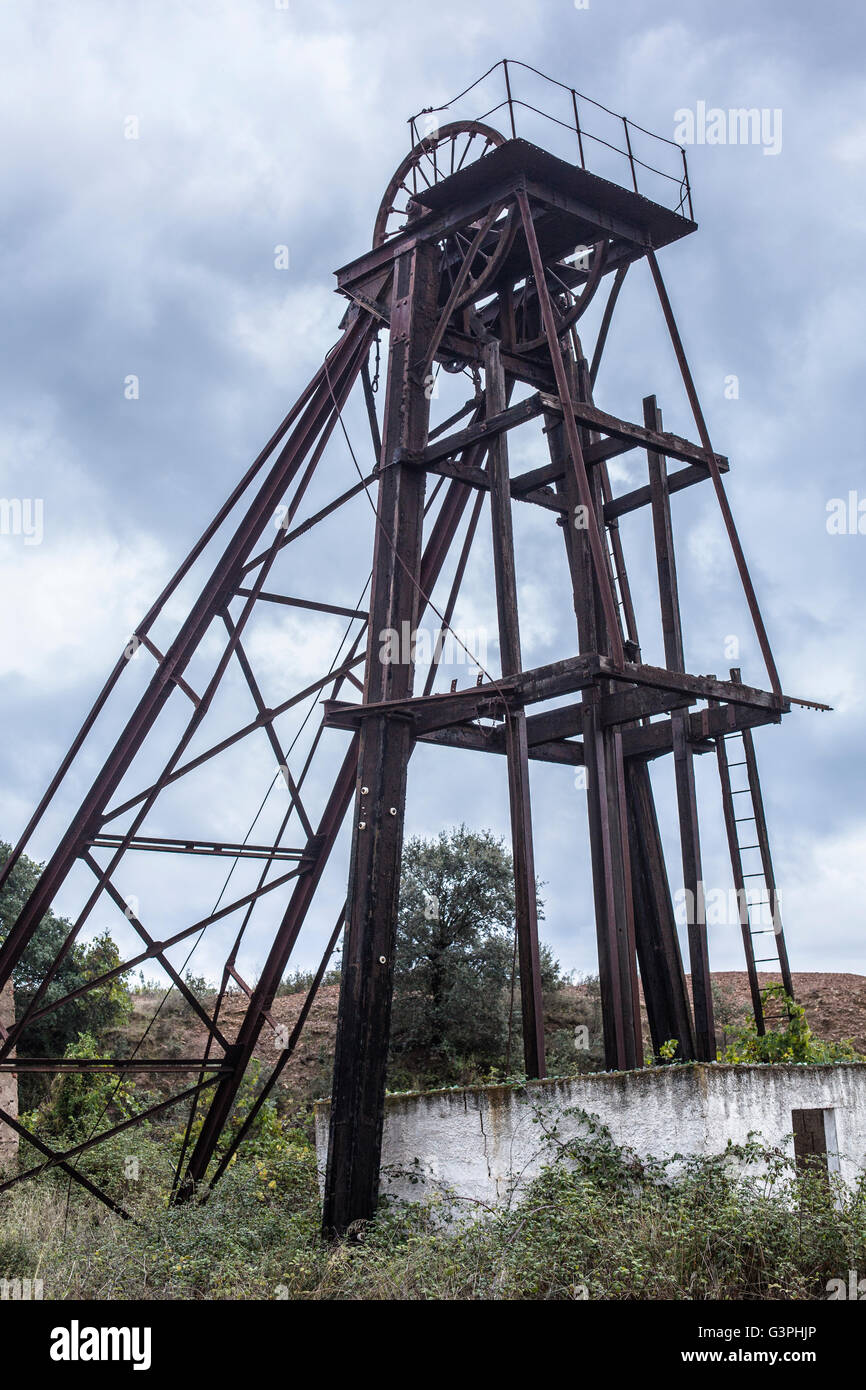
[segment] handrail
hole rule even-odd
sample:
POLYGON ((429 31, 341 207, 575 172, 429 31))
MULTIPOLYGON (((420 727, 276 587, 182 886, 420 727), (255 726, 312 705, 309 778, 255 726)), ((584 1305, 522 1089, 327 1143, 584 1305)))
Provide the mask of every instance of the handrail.
POLYGON ((483 122, 500 110, 507 108, 512 139, 519 134, 516 111, 520 109, 531 112, 576 135, 580 167, 587 169, 584 141, 592 141, 627 159, 634 191, 640 192, 637 169, 643 169, 676 185, 679 190, 679 200, 674 210, 677 214, 693 218, 692 196, 685 148, 676 141, 657 134, 606 106, 521 60, 502 58, 459 94, 438 106, 424 108, 409 118, 413 146, 420 141, 417 124, 420 118, 446 111, 461 101, 501 68, 504 81, 504 98, 475 119, 483 122), (549 84, 569 94, 573 116, 573 124, 521 98, 516 92, 512 78, 512 69, 520 69, 533 74, 549 84), (631 135, 634 131, 678 151, 682 162, 682 173, 672 174, 636 156, 632 146, 631 135), (581 120, 580 103, 594 107, 622 124, 625 141, 625 149, 588 129, 585 120, 581 120))

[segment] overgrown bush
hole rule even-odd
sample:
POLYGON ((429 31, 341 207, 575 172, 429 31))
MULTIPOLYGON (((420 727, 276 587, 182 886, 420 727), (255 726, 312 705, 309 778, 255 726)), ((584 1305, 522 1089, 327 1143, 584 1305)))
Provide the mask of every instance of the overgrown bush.
POLYGON ((823 1064, 866 1060, 849 1041, 837 1042, 820 1040, 814 1036, 806 1019, 805 1009, 787 994, 781 984, 774 983, 765 987, 761 992, 765 1015, 769 1006, 773 1004, 784 1010, 786 1016, 784 1028, 767 1030, 763 1035, 759 1035, 753 1018, 749 1018, 734 1032, 732 1040, 719 1055, 719 1059, 729 1063, 804 1063, 823 1064))
MULTIPOLYGON (((27 1025, 16 1047, 20 1056, 62 1056, 67 1045, 84 1032, 99 1036, 120 1026, 130 1013, 130 996, 123 974, 94 988, 27 1025)), ((14 968, 13 977, 16 1018, 20 1020, 71 931, 71 923, 48 910, 14 968)), ((122 963, 113 939, 106 931, 87 942, 74 941, 41 999, 41 1006, 50 1005, 117 968, 122 963)), ((0 893, 0 944, 4 940, 37 883, 43 867, 22 854, 0 893)), ((19 1079, 20 1098, 23 1108, 33 1107, 44 1094, 48 1083, 36 1074, 22 1073, 19 1079)), ((11 853, 9 845, 0 841, 0 864, 5 863, 11 853)))
POLYGON ((0 1209, 0 1268, 11 1275, 45 1278, 45 1297, 57 1298, 507 1300, 564 1299, 802 1299, 826 1296, 828 1281, 866 1267, 866 1192, 848 1192, 815 1173, 799 1174, 787 1158, 754 1142, 713 1157, 668 1162, 648 1161, 614 1144, 604 1127, 587 1119, 576 1138, 562 1139, 555 1122, 541 1113, 538 1132, 549 1148, 550 1164, 510 1207, 490 1213, 455 1216, 440 1204, 386 1202, 356 1240, 327 1245, 319 1237, 320 1213, 314 1149, 301 1136, 270 1122, 248 1143, 206 1204, 166 1208, 168 1185, 129 1184, 127 1202, 137 1222, 122 1222, 56 1173, 7 1194, 0 1209))

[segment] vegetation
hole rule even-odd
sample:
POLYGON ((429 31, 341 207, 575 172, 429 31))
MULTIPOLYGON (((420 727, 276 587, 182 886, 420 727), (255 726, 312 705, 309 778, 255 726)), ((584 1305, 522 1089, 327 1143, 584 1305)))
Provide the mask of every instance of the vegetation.
MULTIPOLYGON (((410 839, 404 847, 396 946, 391 1044, 391 1085, 431 1086, 519 1073, 522 1065, 519 1013, 520 979, 514 940, 515 909, 512 859, 501 841, 488 832, 480 834, 461 826, 430 840, 410 839)), ((560 985, 560 968, 547 947, 541 947, 542 986, 549 995, 560 985)), ((544 912, 539 898, 539 917, 544 912)))
MULTIPOLYGON (((16 1049, 21 1056, 59 1056, 84 1033, 98 1038, 119 1027, 129 1014, 129 994, 124 976, 118 976, 28 1025, 16 1049)), ((70 932, 72 923, 48 910, 13 972, 16 1017, 21 1017, 70 932)), ((121 964, 116 945, 107 932, 85 943, 74 941, 42 999, 49 1005, 121 964)), ((42 867, 22 855, 0 893, 0 939, 2 943, 36 884, 42 867)), ((31 1106, 44 1093, 47 1083, 40 1077, 21 1075, 19 1086, 22 1107, 31 1106)), ((0 863, 5 863, 10 853, 10 845, 0 842, 0 863)))
POLYGON ((455 1218, 441 1200, 418 1206, 389 1201, 356 1240, 327 1245, 319 1240, 319 1205, 314 1152, 302 1134, 286 1131, 272 1113, 205 1205, 167 1208, 169 1164, 155 1135, 126 1136, 140 1162, 134 1171, 118 1150, 113 1175, 102 1174, 136 1215, 135 1223, 123 1222, 56 1174, 13 1190, 0 1206, 0 1266, 6 1277, 44 1278, 46 1297, 97 1299, 506 1299, 801 1299, 826 1296, 827 1281, 866 1266, 866 1193, 837 1190, 813 1171, 799 1175, 786 1158, 752 1145, 677 1165, 647 1162, 616 1146, 604 1129, 585 1124, 578 1138, 565 1143, 541 1115, 539 1132, 549 1149, 550 1163, 511 1206, 491 1214, 474 1211, 455 1218), (759 1178, 750 1165, 763 1160, 759 1178))
POLYGON ((781 984, 772 984, 761 990, 765 1016, 774 1005, 785 1014, 785 1026, 780 1029, 768 1029, 764 1035, 759 1035, 753 1018, 747 1018, 735 1032, 731 1041, 719 1055, 719 1059, 729 1063, 805 1063, 820 1064, 866 1060, 850 1042, 829 1042, 816 1038, 809 1027, 803 1006, 788 996, 781 984))
MULTIPOLYGON (((288 1106, 274 1093, 223 1178, 205 1203, 169 1206, 174 1169, 201 1127, 200 1110, 186 1139, 181 1112, 166 1110, 70 1160, 134 1217, 125 1222, 54 1167, 0 1199, 0 1277, 43 1278, 46 1298, 517 1299, 794 1299, 823 1297, 828 1282, 866 1265, 866 1181, 852 1193, 818 1170, 797 1171, 791 1160, 754 1142, 714 1158, 647 1160, 616 1145, 607 1130, 583 1114, 562 1138, 563 1121, 536 1105, 542 1173, 495 1212, 450 1205, 446 1194, 425 1193, 420 1173, 411 1174, 425 1203, 385 1200, 377 1218, 344 1242, 326 1245, 319 1238, 319 1192, 310 1121, 311 1096, 326 1090, 330 1059, 324 1046, 300 1105, 288 1106)), ((390 1086, 396 1089, 520 1077, 519 980, 513 941, 514 906, 510 857, 500 841, 461 828, 432 840, 407 843, 399 912, 390 1086)), ((161 987, 142 978, 130 993, 123 979, 87 994, 32 1030, 27 1049, 82 1058, 104 1055, 131 1009, 150 1029, 155 1051, 179 1049, 189 1006, 174 990, 154 1018, 149 995, 161 987)), ((78 1145, 163 1098, 141 1081, 114 1075, 69 1073, 22 1097, 25 1124, 60 1151, 78 1145)), ((565 988, 555 959, 542 953, 550 1071, 563 1075, 602 1064, 598 979, 586 979, 580 992, 565 988), (576 1031, 585 1031, 592 1045, 575 1047, 576 1031)), ((726 1016, 720 1060, 730 1062, 828 1062, 861 1060, 851 1044, 823 1043, 811 1034, 802 1008, 772 985, 763 996, 784 1011, 784 1026, 759 1038, 753 1024, 726 1016)), ((16 1008, 23 1009, 70 924, 50 913, 15 973, 16 1008)), ((118 963, 114 942, 105 937, 71 949, 52 988, 64 993, 118 963)), ((0 901, 0 936, 37 879, 40 867, 24 859, 0 901)), ((257 1062, 244 1081, 228 1130, 236 1134, 261 1083, 257 1062)), ((18 1160, 23 1169, 42 1165, 45 1156, 24 1143, 18 1160)), ((284 983, 287 994, 307 989, 312 977, 298 972, 284 983)), ((187 974, 187 984, 202 998, 211 992, 207 980, 187 974)), ((676 1063, 676 1039, 662 1047, 663 1060, 676 1063)))

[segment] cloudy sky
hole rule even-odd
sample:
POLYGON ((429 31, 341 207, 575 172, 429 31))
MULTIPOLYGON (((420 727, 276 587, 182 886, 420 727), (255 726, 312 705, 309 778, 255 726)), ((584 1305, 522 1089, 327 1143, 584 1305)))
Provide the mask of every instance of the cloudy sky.
MULTIPOLYGON (((14 841, 136 622, 335 341, 342 312, 331 272, 367 249, 382 190, 408 147, 407 116, 450 99, 503 55, 526 61, 671 139, 683 111, 755 107, 767 112, 772 143, 694 145, 688 152, 699 231, 660 257, 716 449, 732 459, 727 485, 787 693, 831 703, 832 715, 799 711, 756 737, 793 969, 862 970, 866 867, 863 555, 856 505, 866 493, 857 420, 864 383, 863 179, 866 156, 862 15, 850 3, 690 3, 442 0, 435 6, 230 0, 64 5, 21 1, 2 11, 2 372, 0 376, 0 497, 24 503, 21 526, 7 507, 0 540, 0 728, 0 838, 14 841), (827 531, 831 501, 842 498, 855 519, 842 535, 827 531)), ((674 499, 688 669, 726 674, 735 638, 745 681, 766 684, 709 487, 674 499)), ((537 869, 545 884, 545 935, 567 969, 595 968, 584 797, 565 768, 534 766, 537 869)), ((643 265, 628 278, 595 397, 603 408, 639 420, 643 395, 657 393, 668 428, 695 437, 643 265)), ((507 832, 502 760, 420 749, 411 763, 408 831, 428 835, 459 821, 507 832)), ((539 664, 574 651, 573 619, 550 515, 523 507, 517 533, 525 663, 539 664)), ((262 735, 172 804, 178 834, 242 839, 273 779, 273 758, 262 735)), ((363 593, 372 536, 365 498, 280 572, 285 592, 353 605, 363 593)), ((333 659, 344 625, 273 608, 251 630, 248 647, 269 698, 300 687, 333 659)), ((225 865, 138 855, 119 883, 150 928, 176 929, 206 912, 222 889, 225 865)), ((648 660, 660 659, 645 519, 622 526, 648 660)), ((714 758, 698 766, 707 887, 729 888, 714 758)), ((120 705, 30 848, 46 858, 118 726, 120 705)), ((299 947, 297 964, 314 964, 340 906, 347 857, 344 843, 299 947)), ((454 622, 467 631, 491 625, 489 551, 485 529, 454 622)), ((311 511, 356 478, 344 439, 336 437, 310 498, 311 511)), ((738 929, 724 922, 710 929, 711 960, 718 969, 742 967, 738 929)), ((214 716, 216 736, 250 716, 235 676, 214 716)), ((676 885, 671 769, 653 772, 676 885)), ((249 936, 243 966, 255 974, 280 893, 249 936)), ((191 965, 213 975, 230 929, 207 935, 191 965)), ((515 465, 544 462, 544 438, 527 430, 514 440, 515 465)), ((353 445, 369 467, 365 419, 355 403, 345 413, 353 445)), ((109 904, 90 920, 132 946, 127 925, 109 904)), ((276 787, 250 839, 264 838, 280 810, 276 787)), ((327 765, 308 782, 314 818, 327 791, 327 765)), ((142 652, 124 679, 132 696, 150 672, 142 652)), ((636 453, 616 473, 617 488, 642 481, 636 453)), ((87 878, 72 880, 57 905, 72 912, 87 878)), ((164 641, 183 612, 182 594, 167 612, 164 641)), ((347 736, 329 732, 337 760, 347 736)), ((172 834, 169 813, 153 830, 172 834)), ((229 893, 249 881, 239 869, 229 893)))

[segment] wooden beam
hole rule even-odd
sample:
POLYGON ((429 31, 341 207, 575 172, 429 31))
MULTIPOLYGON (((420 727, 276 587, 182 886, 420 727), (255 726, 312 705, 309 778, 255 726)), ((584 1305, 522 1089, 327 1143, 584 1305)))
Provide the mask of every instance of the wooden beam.
POLYGON ((472 424, 457 432, 435 440, 428 445, 420 457, 407 460, 426 467, 444 458, 452 458, 479 441, 493 438, 540 415, 547 407, 545 393, 537 392, 520 402, 497 412, 486 419, 472 424))
POLYGON ((459 691, 423 697, 358 704, 335 701, 323 701, 326 725, 333 727, 356 728, 368 719, 383 715, 398 715, 414 723, 416 736, 436 729, 482 717, 501 716, 506 703, 533 704, 586 688, 598 675, 599 659, 594 653, 570 658, 459 691))
MULTIPOLYGON (((463 482, 475 489, 489 492, 490 483, 488 473, 477 465, 466 464, 447 458, 426 465, 427 471, 463 482)), ((561 513, 563 509, 554 492, 548 489, 515 492, 512 482, 511 493, 515 500, 536 504, 549 510, 561 513)))
POLYGON ((720 680, 713 675, 694 675, 627 661, 621 670, 610 659, 603 656, 598 659, 600 673, 610 679, 663 688, 674 692, 691 693, 699 699, 712 699, 785 713, 790 708, 790 698, 732 682, 720 680))
MULTIPOLYGON (((504 725, 490 726, 480 726, 471 724, 447 728, 419 735, 419 741, 435 744, 439 746, 504 755, 506 751, 504 725)), ((542 742, 528 745, 528 757, 532 760, 554 763, 572 767, 584 765, 583 747, 579 741, 562 739, 542 742)))
MULTIPOLYGON (((688 738, 688 715, 682 709, 671 715, 674 763, 684 887, 689 911, 687 926, 692 983, 695 1041, 698 1061, 714 1061, 716 1052, 713 1001, 711 989, 704 890, 692 747, 688 738)), ((684 671, 684 652, 665 457, 652 447, 647 452, 657 573, 666 665, 677 672, 684 671)), ((644 417, 648 430, 661 434, 662 418, 654 395, 643 401, 644 417)))
MULTIPOLYGON (((509 351, 502 347, 501 360, 507 375, 537 389, 549 392, 555 391, 555 383, 550 370, 543 362, 513 351, 509 351)), ((452 326, 445 334, 438 355, 439 359, 445 361, 457 359, 480 363, 483 356, 483 344, 479 339, 460 332, 452 326)))
MULTIPOLYGON (((343 1234, 353 1222, 372 1217, 378 1198, 406 787, 406 771, 413 744, 410 727, 403 720, 384 717, 366 721, 360 731, 356 796, 335 1056, 329 1144, 323 1203, 323 1232, 343 1234)), ((383 433, 383 469, 380 476, 370 609, 370 632, 364 692, 370 702, 400 702, 411 696, 414 671, 411 650, 392 663, 381 660, 379 640, 382 631, 417 627, 420 599, 425 474, 398 462, 403 453, 424 450, 429 423, 429 400, 413 366, 424 359, 437 322, 438 249, 422 243, 407 250, 396 260, 392 303, 388 390, 383 433)))
MULTIPOLYGON (((689 739, 695 751, 701 753, 713 751, 714 745, 711 740, 718 734, 780 722, 782 712, 729 705, 724 705, 691 713, 689 720, 689 739)), ((627 757, 651 759, 670 752, 673 746, 672 725, 670 720, 660 720, 648 725, 623 731, 624 752, 627 757)))
MULTIPOLYGON (((530 759, 576 766, 584 765, 583 744, 571 736, 582 731, 582 705, 578 703, 526 718, 530 759)), ((703 754, 715 751, 714 737, 723 733, 781 722, 781 713, 752 709, 742 706, 724 705, 694 712, 689 716, 689 739, 696 754, 703 754)), ((505 754, 504 725, 477 725, 470 723, 419 733, 419 740, 447 747, 505 754)), ((646 761, 671 752, 673 747, 672 723, 670 719, 623 730, 623 755, 627 760, 646 761)))
MULTIPOLYGON (((709 471, 701 447, 670 433, 657 431, 619 419, 585 402, 578 401, 574 403, 574 415, 581 424, 608 435, 609 439, 593 442, 585 452, 585 462, 596 463, 631 449, 653 447, 657 451, 690 464, 691 468, 680 470, 670 476, 669 489, 675 491, 708 477, 709 471)), ((562 413, 562 405, 558 396, 540 391, 487 420, 476 423, 430 444, 419 459, 410 460, 428 468, 445 459, 453 459, 472 444, 516 427, 546 412, 562 413)), ((562 478, 565 463, 554 462, 517 476, 511 481, 512 495, 519 496, 562 478)), ((606 521, 650 502, 649 488, 642 488, 610 502, 605 508, 606 521)), ((728 460, 720 455, 713 455, 720 472, 728 471, 728 460)), ((476 485, 484 485, 479 477, 476 485)))
MULTIPOLYGON (((542 993, 528 763, 526 716, 522 706, 505 710, 505 731, 515 897, 515 924, 520 971, 520 986, 525 1070, 529 1078, 541 1078, 546 1074, 542 993)), ((502 675, 507 678, 519 672, 522 664, 519 628, 507 442, 504 431, 498 431, 490 441, 488 462, 494 569, 502 675)), ((501 420, 505 413, 506 387, 497 340, 489 342, 485 351, 486 404, 489 420, 501 420)))
POLYGON ((605 725, 625 724, 646 718, 652 715, 687 706, 695 701, 695 697, 689 694, 683 695, 665 691, 638 687, 632 690, 620 691, 603 697, 600 706, 600 717, 605 725))
MULTIPOLYGON (((708 473, 705 451, 702 447, 673 434, 622 420, 586 402, 576 400, 573 404, 573 413, 580 423, 601 433, 627 443, 632 447, 653 448, 660 453, 687 463, 696 464, 708 473)), ((727 468, 727 458, 713 454, 713 459, 718 468, 722 464, 727 468)), ((551 408, 562 408, 558 401, 551 408)))
MULTIPOLYGON (((712 699, 765 712, 771 717, 760 719, 755 723, 773 722, 790 708, 789 698, 709 676, 694 676, 630 662, 620 671, 608 657, 589 653, 450 693, 387 701, 357 703, 333 700, 323 702, 325 726, 358 729, 366 719, 380 715, 399 715, 413 724, 415 736, 482 717, 500 717, 507 704, 534 704, 583 690, 599 681, 615 680, 658 689, 672 696, 691 696, 685 703, 712 699)), ((543 717, 564 717, 557 711, 548 711, 543 717)), ((671 708, 672 700, 660 702, 660 708, 671 708)))
MULTIPOLYGON (((651 503, 651 491, 649 486, 644 486, 612 499, 604 507, 605 520, 609 522, 621 516, 651 503)), ((669 493, 678 491, 708 479, 711 475, 703 465, 690 465, 667 475, 667 485, 669 493)), ((728 464, 725 460, 725 468, 719 467, 719 472, 728 472, 728 464)))

